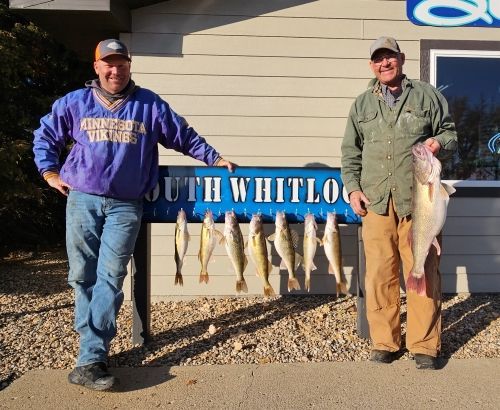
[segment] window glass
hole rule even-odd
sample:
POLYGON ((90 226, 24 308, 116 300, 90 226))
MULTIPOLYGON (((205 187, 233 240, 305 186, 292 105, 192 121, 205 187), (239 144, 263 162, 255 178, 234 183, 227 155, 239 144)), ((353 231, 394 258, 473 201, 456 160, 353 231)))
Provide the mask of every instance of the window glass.
POLYGON ((452 50, 431 50, 431 72, 430 81, 446 98, 449 104, 450 111, 456 124, 458 135, 458 149, 453 158, 443 163, 443 179, 476 180, 499 180, 500 152, 500 52, 452 50))

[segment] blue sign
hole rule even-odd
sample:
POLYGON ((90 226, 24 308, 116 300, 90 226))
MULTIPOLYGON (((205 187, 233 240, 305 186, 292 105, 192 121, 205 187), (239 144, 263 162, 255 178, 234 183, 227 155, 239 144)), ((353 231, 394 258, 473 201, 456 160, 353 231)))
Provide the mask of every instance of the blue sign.
POLYGON ((412 23, 419 25, 446 27, 473 26, 480 27, 500 27, 500 0, 407 0, 407 16, 412 23))
POLYGON ((327 212, 336 212, 339 223, 360 223, 361 219, 354 213, 349 205, 347 194, 343 187, 339 168, 292 168, 258 167, 238 167, 232 174, 224 167, 173 167, 160 167, 159 181, 155 189, 145 197, 143 222, 175 222, 179 210, 184 208, 189 222, 201 222, 207 208, 212 211, 216 222, 223 222, 225 211, 234 210, 240 222, 249 222, 253 213, 261 213, 264 222, 274 222, 277 211, 285 212, 288 222, 303 222, 306 213, 314 213, 317 222, 326 222, 327 212))

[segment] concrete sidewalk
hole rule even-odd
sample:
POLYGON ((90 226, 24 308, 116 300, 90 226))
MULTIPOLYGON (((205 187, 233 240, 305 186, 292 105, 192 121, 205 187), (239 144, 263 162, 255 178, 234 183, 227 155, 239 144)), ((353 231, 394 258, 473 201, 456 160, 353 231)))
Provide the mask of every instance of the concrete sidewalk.
POLYGON ((500 359, 448 360, 441 370, 435 371, 416 370, 413 361, 400 360, 389 365, 383 365, 365 362, 304 363, 284 364, 204 366, 126 368, 111 369, 122 380, 117 392, 95 392, 66 383, 68 371, 50 370, 31 371, 6 389, 0 392, 0 408, 15 409, 138 409, 164 408, 169 409, 292 409, 315 408, 322 409, 345 408, 428 409, 461 409, 465 408, 496 409, 500 408, 500 359))

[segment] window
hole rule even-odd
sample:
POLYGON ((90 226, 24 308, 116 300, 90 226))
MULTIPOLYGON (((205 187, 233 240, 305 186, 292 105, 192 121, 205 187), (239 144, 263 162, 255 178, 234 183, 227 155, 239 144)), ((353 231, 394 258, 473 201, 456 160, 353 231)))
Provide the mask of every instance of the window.
POLYGON ((443 163, 443 179, 482 181, 499 181, 500 170, 500 50, 463 49, 452 46, 458 44, 448 44, 448 48, 429 47, 428 62, 428 79, 423 78, 435 86, 446 98, 449 104, 450 111, 456 124, 458 135, 458 149, 453 158, 443 163))

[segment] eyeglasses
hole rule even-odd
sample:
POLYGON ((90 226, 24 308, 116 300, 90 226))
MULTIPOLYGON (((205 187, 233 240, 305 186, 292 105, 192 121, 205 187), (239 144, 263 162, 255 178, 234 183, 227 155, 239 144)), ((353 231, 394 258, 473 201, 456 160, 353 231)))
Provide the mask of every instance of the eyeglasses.
POLYGON ((388 62, 394 63, 398 58, 398 54, 394 53, 389 53, 391 54, 387 54, 379 55, 377 56, 372 59, 372 62, 376 64, 382 64, 385 58, 388 62))

